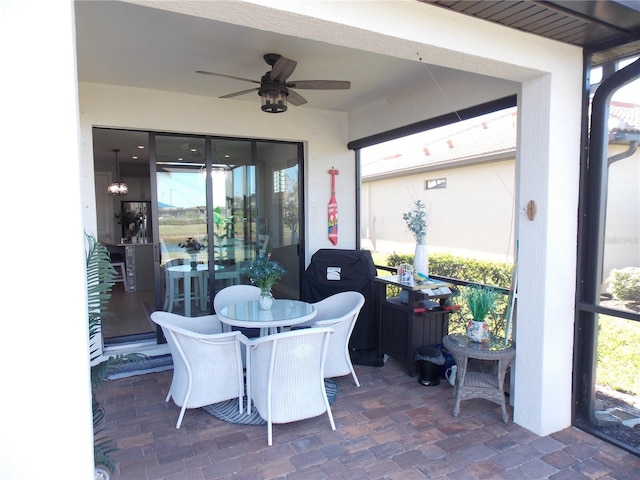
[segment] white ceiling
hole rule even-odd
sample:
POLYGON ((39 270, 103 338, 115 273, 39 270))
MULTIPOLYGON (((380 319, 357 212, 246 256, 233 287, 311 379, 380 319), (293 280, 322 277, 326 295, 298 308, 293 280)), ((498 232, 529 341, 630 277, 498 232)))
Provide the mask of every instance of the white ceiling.
MULTIPOLYGON (((322 91, 298 90, 309 102, 303 106, 289 108, 317 108, 346 112, 394 92, 427 80, 425 64, 248 28, 115 1, 81 1, 76 3, 78 72, 80 81, 122 85, 216 97, 258 86, 248 82, 197 74, 196 70, 210 71, 259 81, 270 68, 262 58, 265 53, 277 53, 297 61, 298 65, 289 80, 350 80, 352 85, 349 91, 322 91)), ((257 91, 227 100, 254 102, 259 109, 260 101, 257 91)), ((438 77, 445 69, 432 67, 427 73, 438 77)))
MULTIPOLYGON (((215 97, 256 87, 253 83, 194 73, 200 69, 259 81, 271 67, 264 62, 263 54, 276 52, 299 63, 289 80, 349 80, 352 89, 323 91, 297 90, 309 103, 298 107, 290 105, 290 108, 312 108, 346 112, 431 78, 437 78, 451 70, 396 58, 273 33, 116 1, 76 1, 76 38, 79 81, 128 86, 215 97)), ((113 148, 118 147, 123 173, 134 167, 131 163, 148 164, 148 148, 139 151, 136 145, 148 143, 145 133, 103 130, 94 136, 94 156, 97 164, 114 161, 113 148), (140 157, 135 161, 130 160, 133 155, 140 157)), ((224 100, 230 102, 253 102, 258 111, 261 98, 254 92, 224 100)))

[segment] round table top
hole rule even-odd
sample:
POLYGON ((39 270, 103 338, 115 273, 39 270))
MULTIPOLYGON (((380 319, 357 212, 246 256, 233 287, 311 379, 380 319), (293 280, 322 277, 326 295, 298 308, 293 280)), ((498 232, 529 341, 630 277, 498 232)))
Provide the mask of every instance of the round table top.
POLYGON ((274 299, 273 304, 270 310, 262 310, 258 301, 243 302, 230 305, 221 309, 218 313, 218 317, 222 322, 232 326, 250 328, 262 328, 292 326, 308 321, 315 317, 317 313, 316 308, 311 304, 303 301, 284 299, 274 299))
POLYGON ((190 264, 185 264, 181 265, 177 265, 169 267, 168 266, 168 271, 172 272, 187 273, 192 271, 196 271, 200 272, 204 271, 208 271, 208 265, 204 264, 197 264, 196 270, 193 270, 190 264))
MULTIPOLYGON (((167 270, 171 272, 183 273, 196 272, 201 272, 208 271, 208 264, 204 264, 198 263, 196 269, 192 269, 191 265, 189 264, 175 265, 170 267, 169 266, 167 270)), ((216 264, 214 268, 216 271, 222 269, 222 266, 216 264)))
POLYGON ((443 346, 452 353, 461 354, 471 358, 486 359, 494 359, 507 358, 515 353, 512 343, 509 340, 505 346, 505 338, 491 335, 487 341, 483 342, 476 342, 469 339, 467 335, 463 334, 449 334, 443 338, 443 346))

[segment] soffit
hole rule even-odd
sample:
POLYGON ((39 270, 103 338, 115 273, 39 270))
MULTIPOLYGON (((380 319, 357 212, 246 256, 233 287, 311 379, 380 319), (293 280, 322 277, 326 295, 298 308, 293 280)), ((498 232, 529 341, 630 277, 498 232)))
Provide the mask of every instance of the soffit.
POLYGON ((538 1, 532 0, 502 1, 484 0, 480 1, 418 0, 427 3, 466 15, 565 43, 581 47, 587 52, 592 54, 592 66, 599 65, 615 60, 640 54, 640 2, 635 1, 538 1))

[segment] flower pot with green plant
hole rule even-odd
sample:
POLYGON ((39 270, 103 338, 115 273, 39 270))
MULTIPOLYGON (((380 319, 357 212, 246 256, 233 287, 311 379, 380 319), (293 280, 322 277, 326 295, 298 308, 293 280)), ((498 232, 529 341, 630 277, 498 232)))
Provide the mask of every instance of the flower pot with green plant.
POLYGON ((96 479, 103 479, 108 478, 108 473, 113 473, 115 464, 109 455, 116 450, 114 442, 104 435, 104 430, 101 426, 105 413, 97 398, 97 387, 109 376, 120 371, 126 366, 133 364, 139 366, 145 361, 146 356, 139 354, 116 355, 105 359, 102 355, 100 346, 101 338, 101 320, 107 316, 106 308, 110 298, 116 272, 111 264, 109 253, 106 247, 100 243, 91 235, 85 233, 86 241, 87 308, 88 314, 89 346, 89 359, 91 367, 92 400, 94 439, 94 462, 96 466, 96 479))
POLYGON ((140 231, 141 226, 142 222, 142 213, 138 210, 124 210, 121 212, 114 215, 120 225, 122 225, 123 229, 123 236, 130 240, 136 237, 140 231))
POLYGON ((415 200, 413 209, 408 212, 403 213, 403 218, 409 230, 415 239, 416 245, 414 259, 414 273, 416 273, 418 278, 424 277, 428 277, 428 263, 426 241, 428 218, 425 203, 420 200, 415 200))
POLYGON ((484 286, 476 284, 472 284, 464 288, 460 295, 463 302, 470 312, 472 317, 467 326, 467 335, 472 341, 479 342, 484 342, 489 338, 490 334, 489 327, 486 321, 489 314, 495 313, 495 305, 500 296, 500 292, 492 287, 484 286))
POLYGON ((243 273, 249 278, 252 284, 259 287, 261 291, 261 296, 260 303, 262 309, 267 310, 271 308, 273 297, 271 293, 271 289, 274 283, 284 277, 286 271, 281 265, 274 261, 270 261, 266 256, 258 256, 243 273))

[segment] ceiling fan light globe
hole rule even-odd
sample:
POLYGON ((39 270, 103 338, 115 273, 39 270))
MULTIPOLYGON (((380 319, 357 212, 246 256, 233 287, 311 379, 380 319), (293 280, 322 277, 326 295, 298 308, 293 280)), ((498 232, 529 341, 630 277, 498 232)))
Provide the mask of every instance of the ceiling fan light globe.
POLYGON ((286 91, 278 89, 266 90, 259 91, 261 98, 262 105, 261 107, 262 111, 269 113, 281 113, 287 111, 287 96, 286 91))

